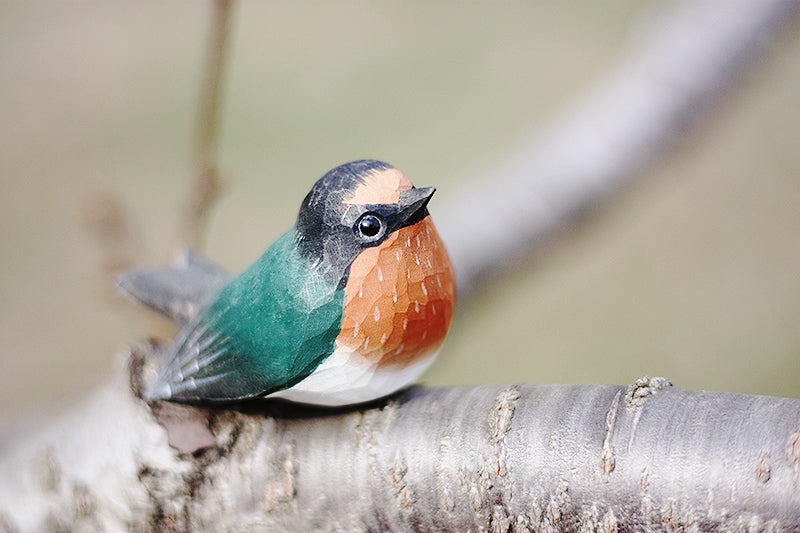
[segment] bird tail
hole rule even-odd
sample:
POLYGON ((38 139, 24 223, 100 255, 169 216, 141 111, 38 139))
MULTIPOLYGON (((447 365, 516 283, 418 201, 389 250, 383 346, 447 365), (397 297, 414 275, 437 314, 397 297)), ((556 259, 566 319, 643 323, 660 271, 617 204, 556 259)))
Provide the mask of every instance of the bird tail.
POLYGON ((228 272, 186 248, 181 255, 177 265, 172 267, 153 267, 136 270, 122 274, 117 280, 119 290, 133 300, 155 310, 181 325, 188 323, 211 294, 232 278, 228 272))

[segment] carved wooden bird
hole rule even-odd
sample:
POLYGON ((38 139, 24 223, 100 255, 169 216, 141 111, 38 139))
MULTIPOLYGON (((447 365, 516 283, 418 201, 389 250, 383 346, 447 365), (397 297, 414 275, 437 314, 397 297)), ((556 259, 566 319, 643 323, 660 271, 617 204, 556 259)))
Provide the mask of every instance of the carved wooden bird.
MULTIPOLYGON (((448 332, 455 303, 455 282, 450 260, 426 207, 436 189, 414 187, 402 173, 387 163, 364 159, 336 167, 317 181, 303 201, 295 225, 278 239, 257 261, 233 279, 220 278, 214 287, 179 334, 154 382, 146 390, 145 399, 213 403, 277 397, 297 402, 331 406, 355 404, 386 396, 413 383, 434 360, 448 332)), ((121 278, 120 286, 139 300, 156 307, 166 307, 165 282, 152 275, 158 271, 140 271, 121 278)))

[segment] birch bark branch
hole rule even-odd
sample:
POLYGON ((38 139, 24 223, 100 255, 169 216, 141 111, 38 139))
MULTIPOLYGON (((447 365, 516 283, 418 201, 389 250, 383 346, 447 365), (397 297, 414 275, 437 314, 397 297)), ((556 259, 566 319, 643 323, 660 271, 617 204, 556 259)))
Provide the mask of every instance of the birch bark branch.
MULTIPOLYGON (((627 388, 608 386, 523 386, 409 390, 383 404, 348 412, 319 412, 272 403, 259 412, 215 411, 175 406, 146 406, 122 378, 48 421, 28 421, 0 443, 0 532, 35 531, 329 530, 556 531, 795 531, 800 530, 800 400, 680 390, 661 380, 643 380, 627 388)), ((494 257, 519 255, 519 232, 512 241, 495 223, 498 213, 523 232, 531 247, 639 171, 671 145, 703 103, 729 85, 797 12, 800 1, 752 1, 685 3, 666 16, 641 39, 620 66, 569 111, 478 184, 463 191, 436 218, 456 264, 462 293, 496 268, 494 257), (471 209, 477 201, 494 208, 471 209)))
POLYGON ((13 531, 573 531, 798 531, 800 520, 800 400, 682 390, 657 377, 628 386, 494 386, 441 389, 413 388, 373 408, 339 413, 271 404, 249 412, 169 406, 197 423, 188 439, 197 442, 209 437, 205 448, 192 454, 179 454, 169 447, 165 430, 123 382, 105 388, 60 419, 7 445, 0 457, 0 530, 13 531))

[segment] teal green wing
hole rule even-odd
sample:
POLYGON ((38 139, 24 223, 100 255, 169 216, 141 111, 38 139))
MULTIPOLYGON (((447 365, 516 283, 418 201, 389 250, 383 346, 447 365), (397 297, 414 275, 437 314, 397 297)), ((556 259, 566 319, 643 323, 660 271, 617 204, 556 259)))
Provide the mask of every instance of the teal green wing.
POLYGON ((259 397, 291 386, 308 376, 333 350, 334 342, 340 331, 344 301, 344 291, 331 285, 315 274, 297 253, 293 230, 283 236, 255 263, 225 286, 181 332, 167 358, 167 362, 147 392, 148 399, 221 402, 259 397))

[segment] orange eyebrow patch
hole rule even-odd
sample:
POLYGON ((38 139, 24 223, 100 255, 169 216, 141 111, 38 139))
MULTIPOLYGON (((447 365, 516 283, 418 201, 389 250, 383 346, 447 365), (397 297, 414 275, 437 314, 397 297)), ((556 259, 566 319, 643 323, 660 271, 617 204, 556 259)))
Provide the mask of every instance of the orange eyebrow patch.
POLYGON ((398 170, 394 168, 390 168, 384 170, 374 171, 364 176, 365 182, 357 187, 353 195, 345 200, 344 203, 349 204, 396 204, 399 200, 399 194, 401 190, 407 190, 412 188, 411 182, 398 170))
POLYGON ((345 291, 345 308, 341 331, 336 341, 338 347, 346 348, 381 366, 406 365, 429 354, 443 343, 449 328, 455 304, 455 285, 452 267, 443 244, 429 216, 416 224, 398 230, 379 246, 366 249, 353 261, 345 291))

